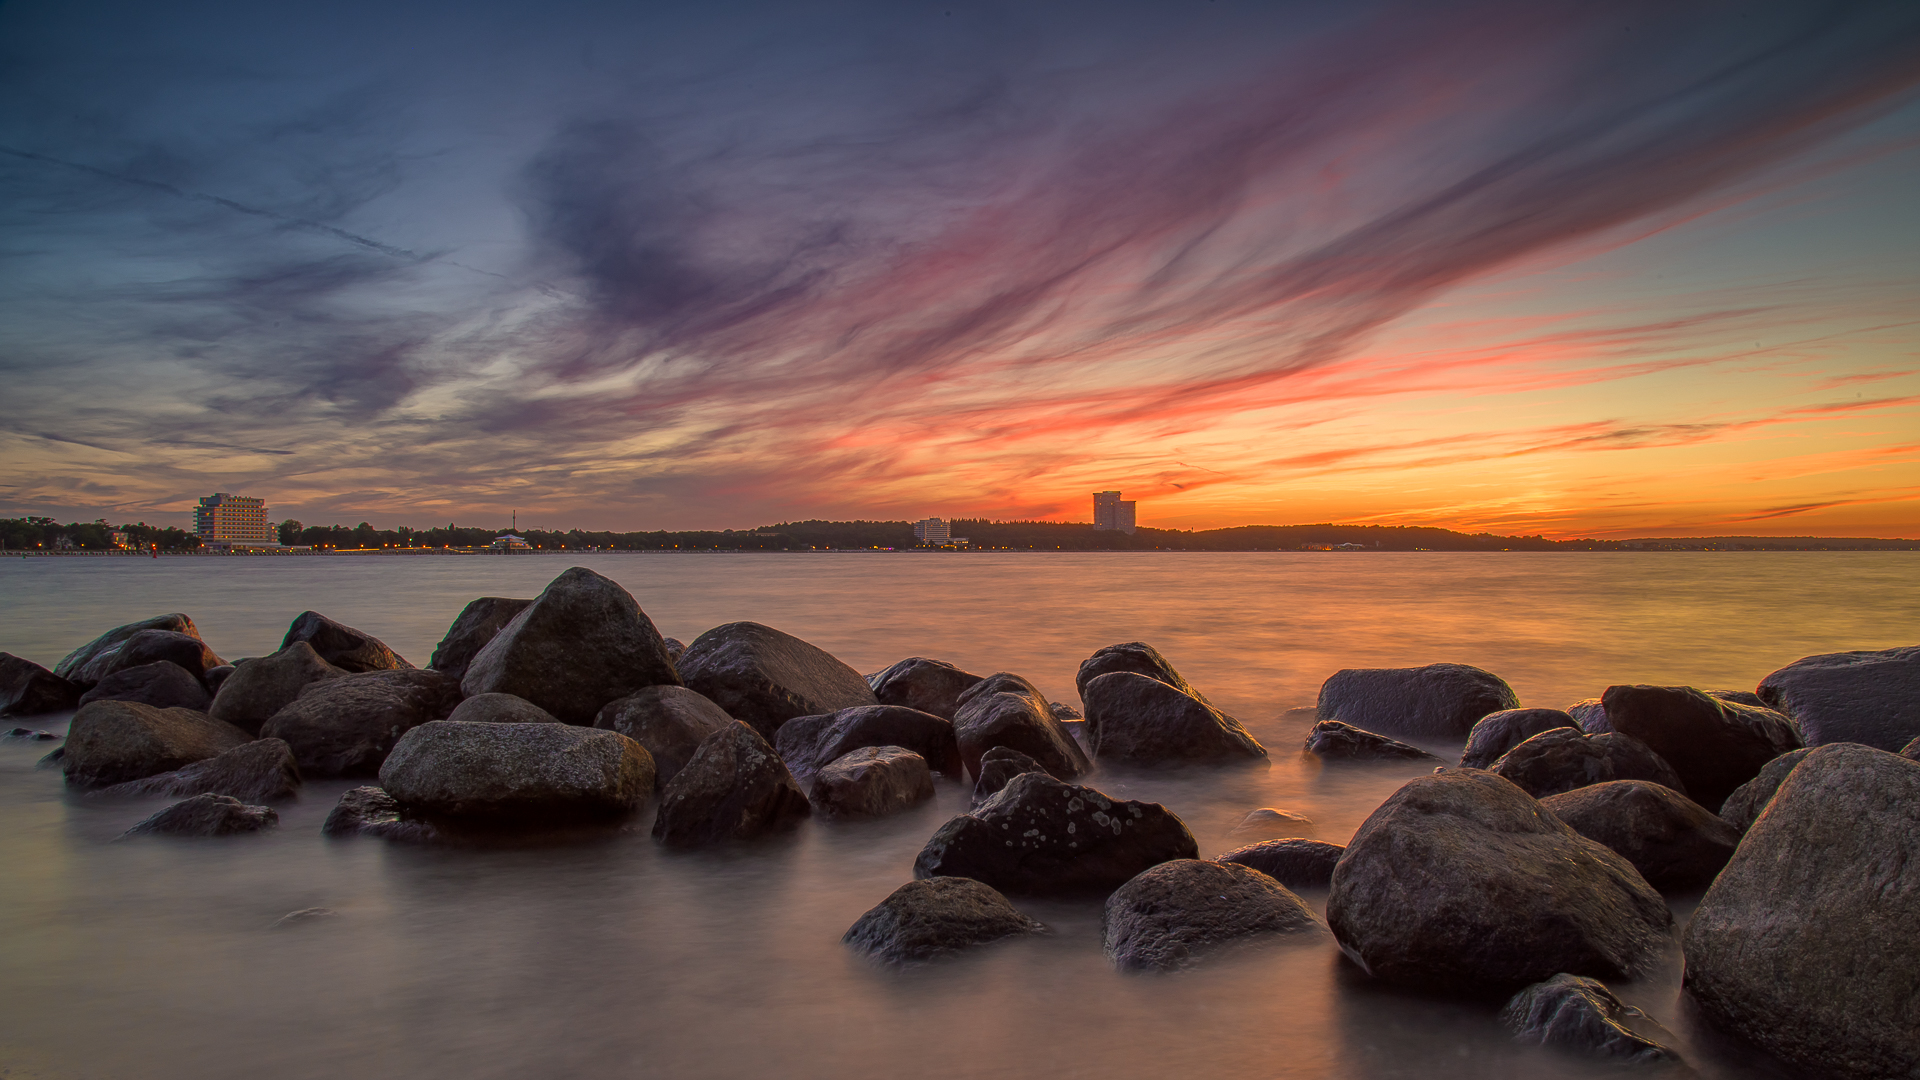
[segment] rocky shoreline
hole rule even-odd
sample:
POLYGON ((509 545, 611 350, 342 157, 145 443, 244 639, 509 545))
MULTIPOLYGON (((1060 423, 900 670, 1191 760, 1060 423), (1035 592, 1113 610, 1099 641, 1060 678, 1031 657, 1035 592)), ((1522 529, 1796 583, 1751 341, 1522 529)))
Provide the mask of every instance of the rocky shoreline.
MULTIPOLYGON (((1604 981, 1638 978, 1679 933, 1688 998, 1707 1024, 1788 1063, 1836 1076, 1920 1076, 1920 647, 1808 657, 1767 676, 1752 692, 1622 684, 1563 709, 1526 708, 1498 675, 1459 664, 1339 671, 1325 681, 1304 748, 1334 770, 1358 760, 1431 765, 1387 798, 1344 846, 1284 836, 1203 861, 1188 826, 1166 805, 1116 799, 1082 781, 1101 769, 1257 767, 1273 753, 1145 643, 1114 644, 1085 659, 1075 679, 1085 718, 1012 672, 980 676, 919 656, 865 677, 816 646, 755 622, 723 624, 684 645, 660 635, 635 599, 611 580, 576 566, 532 599, 478 598, 461 612, 423 670, 372 636, 308 610, 295 618, 275 653, 228 663, 207 647, 189 617, 174 613, 111 629, 51 667, 0 653, 0 716, 77 712, 49 761, 81 792, 180 799, 127 832, 223 837, 277 826, 274 809, 313 777, 362 778, 325 820, 327 836, 455 845, 556 830, 618 829, 654 802, 653 839, 674 850, 779 838, 800 820, 884 817, 923 803, 943 784, 968 784, 973 806, 932 833, 905 883, 847 930, 847 944, 883 964, 916 964, 1044 927, 1016 907, 1019 897, 1057 896, 1103 902, 1106 955, 1119 970, 1169 971, 1254 940, 1321 942, 1376 980, 1449 993, 1513 995, 1503 1015, 1518 1037, 1600 1059, 1657 1065, 1678 1059, 1668 1037, 1617 1001, 1604 981), (1395 737, 1465 741, 1458 765, 1395 737), (1677 928, 1666 896, 1704 891, 1689 922, 1677 928), (1324 923, 1293 889, 1328 889, 1324 923)), ((1287 814, 1263 808, 1248 818, 1284 828, 1287 814)))

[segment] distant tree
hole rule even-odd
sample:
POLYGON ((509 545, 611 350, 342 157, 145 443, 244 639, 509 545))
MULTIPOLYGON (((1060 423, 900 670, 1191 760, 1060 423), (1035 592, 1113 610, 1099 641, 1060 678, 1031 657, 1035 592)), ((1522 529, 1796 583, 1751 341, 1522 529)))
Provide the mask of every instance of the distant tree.
POLYGON ((294 519, 286 519, 277 524, 276 530, 278 541, 284 545, 294 545, 300 543, 300 535, 305 527, 302 522, 294 519))

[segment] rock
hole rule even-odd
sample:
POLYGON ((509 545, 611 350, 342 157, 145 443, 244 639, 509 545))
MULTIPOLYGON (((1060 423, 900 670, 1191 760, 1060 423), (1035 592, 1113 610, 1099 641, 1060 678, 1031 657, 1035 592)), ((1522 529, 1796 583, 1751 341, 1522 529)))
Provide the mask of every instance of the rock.
POLYGON ((178 769, 221 754, 251 740, 249 734, 197 711, 181 708, 160 709, 134 702, 98 701, 79 709, 70 726, 62 762, 68 783, 81 787, 97 787, 137 780, 178 769))
POLYGON ((1462 664, 1443 663, 1411 668, 1338 670, 1322 684, 1315 710, 1319 720, 1339 720, 1364 730, 1424 737, 1457 737, 1467 735, 1477 721, 1490 713, 1518 708, 1520 703, 1510 685, 1490 672, 1462 664))
POLYGON ((1329 887, 1334 867, 1346 849, 1341 846, 1303 838, 1283 838, 1253 844, 1222 855, 1215 861, 1243 865, 1268 875, 1289 888, 1324 888, 1329 887))
POLYGON ((953 724, 963 764, 976 779, 980 776, 980 758, 995 746, 1007 746, 1026 754, 1057 779, 1073 779, 1092 769, 1090 759, 1051 712, 1043 695, 1027 680, 1009 673, 998 673, 981 681, 963 694, 953 724))
POLYGON ((39 665, 8 653, 0 652, 0 716, 33 716, 65 711, 77 707, 80 689, 39 665))
POLYGON ((103 788, 92 794, 111 797, 160 795, 174 798, 211 794, 226 796, 248 803, 283 801, 295 797, 302 781, 290 747, 280 739, 260 739, 245 743, 185 768, 103 788))
POLYGON ((235 663, 230 662, 209 668, 203 673, 202 679, 209 694, 215 694, 228 677, 232 675, 237 668, 235 663))
POLYGON ((365 836, 402 842, 429 843, 442 839, 441 833, 432 823, 409 816, 395 799, 379 787, 363 786, 346 791, 324 822, 321 834, 331 837, 365 836))
POLYGON ((419 725, 447 717, 460 700, 459 685, 443 673, 410 669, 349 674, 312 683, 291 703, 273 715, 261 728, 261 735, 285 740, 292 748, 303 774, 314 777, 375 776, 388 753, 402 734, 419 725))
POLYGON ((163 660, 118 670, 108 675, 79 698, 81 707, 96 700, 132 701, 160 708, 181 707, 203 712, 208 710, 212 700, 199 679, 186 669, 173 662, 163 660))
POLYGON ((308 643, 322 660, 345 672, 354 673, 393 670, 413 670, 413 666, 377 638, 310 610, 295 617, 281 643, 282 650, 298 642, 308 643))
POLYGON ((1575 703, 1566 710, 1580 728, 1588 734, 1603 734, 1612 732, 1612 728, 1607 719, 1603 701, 1598 698, 1589 698, 1575 703))
POLYGON ((1188 683, 1157 650, 1144 642, 1130 642, 1105 647, 1097 651, 1080 665, 1076 675, 1076 688, 1083 702, 1087 703, 1088 688, 1093 681, 1102 675, 1121 672, 1134 673, 1162 683, 1205 704, 1206 698, 1188 683))
POLYGON ((501 693, 486 693, 464 699, 447 717, 448 721, 482 723, 560 723, 558 719, 536 705, 514 695, 501 693))
POLYGON ((64 746, 53 750, 36 761, 33 768, 37 769, 63 768, 66 751, 64 746))
POLYGON ((1141 872, 1114 891, 1105 902, 1102 938, 1107 958, 1122 970, 1171 970, 1188 965, 1207 952, 1260 935, 1317 931, 1320 925, 1308 906, 1272 877, 1241 865, 1186 859, 1164 861, 1141 872))
POLYGON ((1055 717, 1063 723, 1069 725, 1076 721, 1083 721, 1084 717, 1078 710, 1071 706, 1061 702, 1049 700, 1047 704, 1055 717))
POLYGON ((1131 671, 1114 671, 1096 676, 1081 686, 1086 707, 1088 744, 1097 759, 1142 766, 1239 761, 1265 759, 1267 752, 1238 721, 1169 683, 1131 671))
POLYGON ((1847 741, 1896 752, 1920 735, 1920 645, 1876 651, 1823 654, 1802 658, 1766 676, 1758 686, 1758 697, 1795 721, 1807 747, 1847 741))
POLYGON ((1417 747, 1335 720, 1320 720, 1311 728, 1304 745, 1305 751, 1327 760, 1440 760, 1435 756, 1417 747))
POLYGON ((1563 727, 1579 728, 1578 722, 1566 711, 1544 708, 1504 710, 1488 714, 1473 726, 1460 760, 1460 766, 1485 769, 1518 744, 1542 732, 1563 727))
POLYGON ((1092 788, 1065 784, 1045 773, 1031 772, 1016 776, 1000 793, 968 814, 950 820, 937 831, 915 860, 915 877, 967 876, 1012 893, 1067 893, 1111 890, 1148 867, 1172 859, 1197 857, 1197 844, 1184 823, 1161 804, 1117 801, 1092 788))
POLYGON ((554 579, 538 597, 510 621, 475 655, 459 685, 467 696, 493 692, 514 694, 536 704, 566 724, 591 725, 603 705, 652 685, 678 685, 681 681, 667 659, 664 641, 634 598, 616 583, 586 568, 572 567, 554 579))
POLYGON ((878 703, 885 705, 900 706, 933 714, 951 722, 957 710, 960 695, 983 679, 948 663, 920 657, 913 657, 897 662, 868 679, 878 703))
POLYGON ((1792 770, 1811 752, 1811 748, 1802 748, 1779 756, 1768 762, 1754 778, 1735 790, 1722 805, 1719 816, 1738 832, 1744 833, 1772 800, 1780 784, 1792 770))
POLYGON ((931 799, 935 795, 932 773, 922 755, 898 746, 866 746, 849 752, 821 767, 810 786, 809 800, 815 810, 828 818, 869 818, 889 815, 931 799))
POLYGON ((613 731, 547 722, 463 722, 447 720, 421 724, 402 735, 379 769, 380 786, 407 810, 427 819, 447 818, 485 825, 534 825, 618 818, 636 811, 654 791, 654 768, 650 755, 636 742, 613 731))
POLYGON ((1900 751, 1900 756, 1910 760, 1920 761, 1920 736, 1916 736, 1916 738, 1908 742, 1900 751))
POLYGON ((56 665, 53 674, 74 684, 81 691, 89 689, 108 674, 121 649, 133 635, 144 630, 163 630, 198 637, 198 632, 191 619, 183 614, 175 613, 155 617, 116 627, 69 654, 56 665))
POLYGON ((679 661, 686 651, 686 644, 677 638, 671 637, 666 637, 662 639, 666 648, 669 661, 677 667, 679 661))
POLYGON ((652 686, 607 704, 596 717, 595 726, 620 732, 644 746, 655 760, 657 788, 662 789, 682 769, 706 737, 736 722, 723 710, 698 692, 679 686, 652 686))
POLYGON ((1564 973, 1634 977, 1650 968, 1666 941, 1672 917, 1664 900, 1624 858, 1561 822, 1518 787, 1490 772, 1451 768, 1408 781, 1363 823, 1334 870, 1327 908, 1328 923, 1347 955, 1372 975, 1390 982, 1453 989, 1516 987, 1564 973))
POLYGON ((901 706, 880 705, 840 710, 819 724, 809 717, 806 724, 784 724, 775 741, 776 748, 799 782, 806 786, 814 773, 832 761, 858 748, 895 745, 919 754, 930 768, 956 780, 964 775, 953 725, 937 715, 901 706))
POLYGON ((770 744, 783 723, 794 717, 829 714, 843 709, 879 704, 864 677, 823 650, 789 634, 752 622, 736 622, 710 629, 692 642, 677 666, 684 683, 713 701, 737 720, 749 724, 770 744))
POLYGON ((1542 799, 1541 805, 1582 835, 1603 844, 1625 858, 1656 888, 1682 890, 1706 887, 1725 864, 1741 838, 1737 829, 1667 786, 1640 780, 1619 780, 1590 785, 1542 799))
POLYGON ((1721 701, 1690 687, 1609 686, 1603 697, 1607 718, 1615 731, 1639 739, 1673 767, 1684 784, 1686 793, 1703 807, 1717 811, 1733 790, 1754 777, 1768 761, 1802 744, 1790 719, 1774 710, 1721 701))
POLYGON ((1641 1064, 1679 1060, 1678 1055, 1667 1047, 1634 1033, 1625 1021, 1641 1014, 1622 1003, 1598 980, 1561 973, 1516 993, 1502 1012, 1502 1019, 1521 1041, 1545 1045, 1595 1058, 1625 1064, 1641 1064))
POLYGON ((338 913, 332 909, 321 907, 312 907, 289 912, 274 922, 268 929, 287 929, 335 917, 338 913))
POLYGON ((784 829, 810 814, 808 800, 771 746, 752 727, 736 722, 704 739, 688 762, 665 787, 651 835, 669 847, 690 848, 734 840, 749 840, 784 829))
POLYGON ((1728 690, 1710 690, 1705 692, 1710 696, 1725 702, 1759 708, 1771 706, 1756 693, 1750 691, 1728 690))
POLYGON ((1239 836, 1262 835, 1270 837, 1277 836, 1289 836, 1314 823, 1305 816, 1275 808, 1260 808, 1249 812, 1232 830, 1233 834, 1239 836))
POLYGON ((971 797, 971 807, 977 807, 1002 790, 1014 777, 1026 772, 1046 772, 1032 757, 1010 747, 998 746, 986 751, 981 757, 980 770, 971 797))
POLYGON ((1817 747, 1793 769, 1702 900, 1684 934, 1685 989, 1707 1022, 1819 1075, 1841 1077, 1908 1077, 1920 1075, 1920 852, 1915 808, 1920 806, 1920 764, 1855 743, 1817 747))
POLYGON ((267 720, 294 702, 307 687, 317 682, 340 678, 348 673, 322 660, 309 643, 301 640, 267 657, 252 659, 236 667, 234 673, 221 684, 209 709, 211 716, 251 732, 259 732, 267 720))
POLYGON ((48 731, 32 729, 21 727, 15 727, 4 733, 0 738, 19 740, 42 741, 53 741, 62 737, 48 731))
POLYGON ((428 667, 443 672, 456 679, 463 679, 474 656, 487 644, 518 614, 533 603, 532 599, 482 597, 468 603, 455 619, 431 656, 428 667))
POLYGON ((844 935, 843 942, 883 963, 904 964, 930 961, 1008 937, 1043 932, 1043 925, 1019 913, 1005 897, 986 884, 964 877, 935 877, 903 884, 878 905, 863 914, 844 935))
POLYGON ((1514 783, 1538 799, 1589 785, 1622 780, 1643 780, 1661 784, 1685 795, 1686 787, 1672 767, 1638 739, 1619 733, 1585 735, 1571 728, 1552 729, 1523 741, 1496 761, 1490 770, 1514 783))
POLYGON ((214 837, 257 831, 278 825, 278 813, 266 806, 250 806, 228 796, 213 794, 201 794, 169 806, 133 826, 122 837, 153 834, 214 837))
POLYGON ((91 666, 95 676, 95 684, 117 672, 158 662, 171 662, 188 671, 197 683, 202 682, 205 671, 225 664, 197 635, 157 629, 145 629, 130 635, 111 657, 103 658, 91 666))

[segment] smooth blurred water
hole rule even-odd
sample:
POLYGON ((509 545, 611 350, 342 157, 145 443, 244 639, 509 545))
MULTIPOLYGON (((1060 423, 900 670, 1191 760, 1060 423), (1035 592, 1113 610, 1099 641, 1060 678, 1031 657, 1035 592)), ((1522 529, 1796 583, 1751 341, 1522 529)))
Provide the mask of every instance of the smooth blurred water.
MULTIPOLYGON (((652 845, 645 814, 623 833, 563 847, 439 850, 321 839, 318 826, 345 782, 312 782, 274 833, 216 841, 112 840, 164 801, 79 798, 32 761, 54 744, 2 742, 0 759, 0 1077, 721 1077, 1226 1076, 1463 1078, 1613 1075, 1614 1070, 1511 1044, 1495 1018, 1499 1002, 1393 992, 1358 975, 1326 936, 1245 950, 1170 976, 1120 975, 1101 957, 1098 903, 1017 900, 1054 932, 906 973, 879 970, 846 953, 838 938, 857 916, 906 879, 923 840, 967 803, 963 785, 943 782, 936 802, 879 823, 807 823, 796 834, 735 850, 671 856, 652 845), (269 930, 286 912, 319 905, 337 916, 269 930)), ((1274 751, 1269 767, 1155 773, 1102 771, 1087 781, 1119 797, 1160 800, 1184 817, 1209 856, 1248 841, 1229 830, 1251 808, 1274 805, 1312 818, 1304 834, 1339 843, 1418 765, 1323 766, 1296 753, 1306 721, 1283 716, 1338 668, 1462 661, 1500 672, 1530 705, 1562 706, 1622 681, 1745 688, 1802 654, 1920 642, 1920 564, 1911 553, 1303 553, 828 554, 0 560, 0 649, 48 664, 111 625, 168 611, 186 611, 226 657, 272 652, 293 616, 310 607, 375 634, 420 664, 464 602, 478 595, 531 595, 568 564, 587 564, 627 586, 665 633, 688 640, 715 623, 752 618, 810 639, 865 672, 912 654, 1029 676, 1053 698, 1073 703, 1076 664, 1100 645, 1146 639, 1274 751)), ((1706 1076, 1772 1075, 1772 1069, 1694 1027, 1679 993, 1677 949, 1659 974, 1614 989, 1664 1024, 1706 1076)), ((1694 900, 1674 898, 1682 924, 1694 900)))

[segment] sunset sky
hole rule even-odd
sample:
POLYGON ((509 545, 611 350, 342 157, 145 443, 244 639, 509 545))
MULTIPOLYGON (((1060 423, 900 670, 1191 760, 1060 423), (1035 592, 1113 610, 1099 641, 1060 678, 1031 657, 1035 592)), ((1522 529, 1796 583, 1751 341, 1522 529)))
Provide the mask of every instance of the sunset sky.
POLYGON ((1089 492, 1118 487, 1157 528, 1338 521, 1600 537, 1665 534, 1920 535, 1920 3, 1763 3, 1013 3, 81 4, 15 0, 0 12, 0 512, 186 524, 193 500, 218 489, 266 497, 276 518, 423 526, 437 522, 638 529, 748 526, 798 518, 1090 518, 1089 492))

